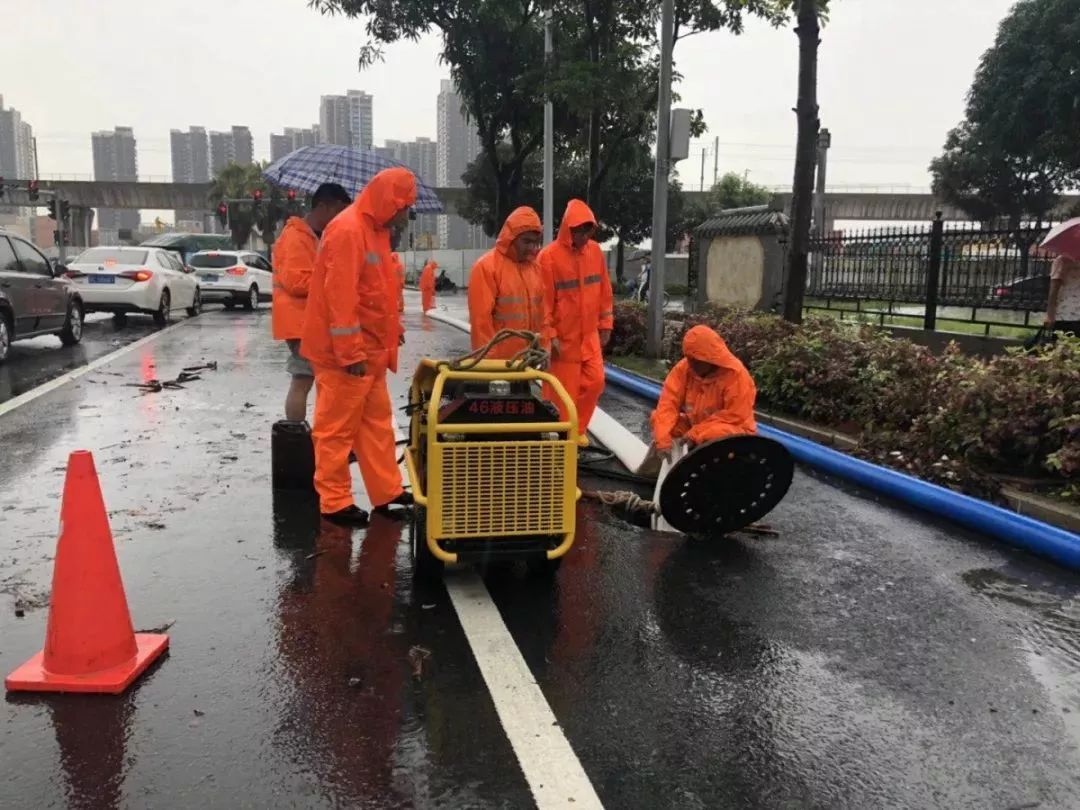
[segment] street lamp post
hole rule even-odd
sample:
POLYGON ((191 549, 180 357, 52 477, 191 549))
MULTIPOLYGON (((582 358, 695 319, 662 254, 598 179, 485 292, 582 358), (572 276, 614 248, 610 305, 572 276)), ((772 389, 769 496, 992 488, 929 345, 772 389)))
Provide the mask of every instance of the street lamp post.
POLYGON ((674 27, 674 0, 662 0, 660 73, 658 96, 656 154, 654 177, 652 240, 652 264, 649 285, 647 329, 647 354, 658 359, 662 353, 663 331, 663 292, 665 288, 664 264, 666 245, 668 178, 670 153, 669 149, 671 106, 671 82, 674 27))
POLYGON ((550 82, 551 56, 553 51, 552 32, 552 13, 549 9, 545 14, 545 86, 543 167, 543 236, 544 244, 551 243, 553 236, 553 107, 550 92, 550 82))

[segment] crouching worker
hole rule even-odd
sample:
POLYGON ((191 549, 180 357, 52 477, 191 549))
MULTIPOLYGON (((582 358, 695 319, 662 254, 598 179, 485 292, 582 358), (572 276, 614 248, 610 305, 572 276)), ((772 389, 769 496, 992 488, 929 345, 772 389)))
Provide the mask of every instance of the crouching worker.
POLYGON ((688 330, 683 339, 683 357, 668 374, 656 409, 651 416, 654 449, 659 456, 670 458, 674 441, 680 440, 686 443, 689 449, 715 439, 756 433, 754 414, 756 387, 750 374, 717 333, 707 326, 699 325, 688 330))

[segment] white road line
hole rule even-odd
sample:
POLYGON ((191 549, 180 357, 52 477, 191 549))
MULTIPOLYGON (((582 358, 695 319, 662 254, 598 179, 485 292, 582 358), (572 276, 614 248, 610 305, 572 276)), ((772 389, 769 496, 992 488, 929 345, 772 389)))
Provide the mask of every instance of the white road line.
POLYGON ((0 405, 0 417, 58 388, 67 383, 93 371, 100 367, 157 339, 164 335, 181 327, 195 319, 189 318, 140 339, 92 361, 86 365, 73 370, 51 380, 5 402, 0 405))
MULTIPOLYGON (((584 810, 602 809, 603 805, 514 641, 480 576, 474 570, 446 571, 445 585, 508 739, 514 751, 539 810, 554 808, 584 810)), ((439 314, 433 318, 468 332, 467 322, 439 314)), ((395 431, 401 436, 402 432, 395 413, 395 431)))
POLYGON ((506 734, 516 755, 539 810, 570 807, 580 810, 603 807, 577 756, 563 733, 479 575, 472 571, 447 572, 445 584, 506 734))

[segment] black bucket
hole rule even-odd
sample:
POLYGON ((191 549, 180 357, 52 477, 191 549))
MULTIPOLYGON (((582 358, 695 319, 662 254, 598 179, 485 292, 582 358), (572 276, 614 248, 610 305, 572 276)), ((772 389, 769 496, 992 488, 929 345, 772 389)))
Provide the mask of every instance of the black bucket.
POLYGON ((271 454, 272 458, 272 485, 275 490, 314 491, 313 479, 315 468, 314 448, 308 423, 283 420, 275 423, 272 428, 271 454))

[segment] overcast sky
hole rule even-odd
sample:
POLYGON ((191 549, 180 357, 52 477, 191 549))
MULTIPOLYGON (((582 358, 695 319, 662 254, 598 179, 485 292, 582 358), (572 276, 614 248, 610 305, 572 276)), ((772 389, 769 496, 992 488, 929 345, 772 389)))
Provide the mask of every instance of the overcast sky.
MULTIPOLYGON (((170 175, 169 128, 249 126, 254 133, 256 157, 269 157, 269 132, 318 121, 318 96, 357 87, 375 95, 374 140, 435 137, 437 86, 446 73, 439 63, 439 40, 434 37, 390 47, 385 63, 358 73, 355 56, 364 38, 360 23, 321 17, 302 0, 100 0, 53 0, 19 3, 18 14, 6 14, 4 44, 0 51, 0 94, 35 127, 41 174, 89 174, 92 170, 90 131, 124 125, 135 127, 141 177, 170 175)), ((829 185, 929 185, 926 167, 962 114, 964 98, 978 60, 1013 0, 833 0, 832 19, 822 35, 819 90, 823 124, 834 133, 829 165, 829 185)), ((684 106, 703 108, 709 132, 680 171, 685 183, 698 184, 701 150, 707 147, 706 176, 711 180, 713 138, 720 138, 719 170, 749 171, 750 179, 768 185, 791 184, 798 41, 791 28, 777 30, 752 22, 741 38, 722 33, 692 37, 677 44, 676 63, 685 78, 678 89, 684 106)))

